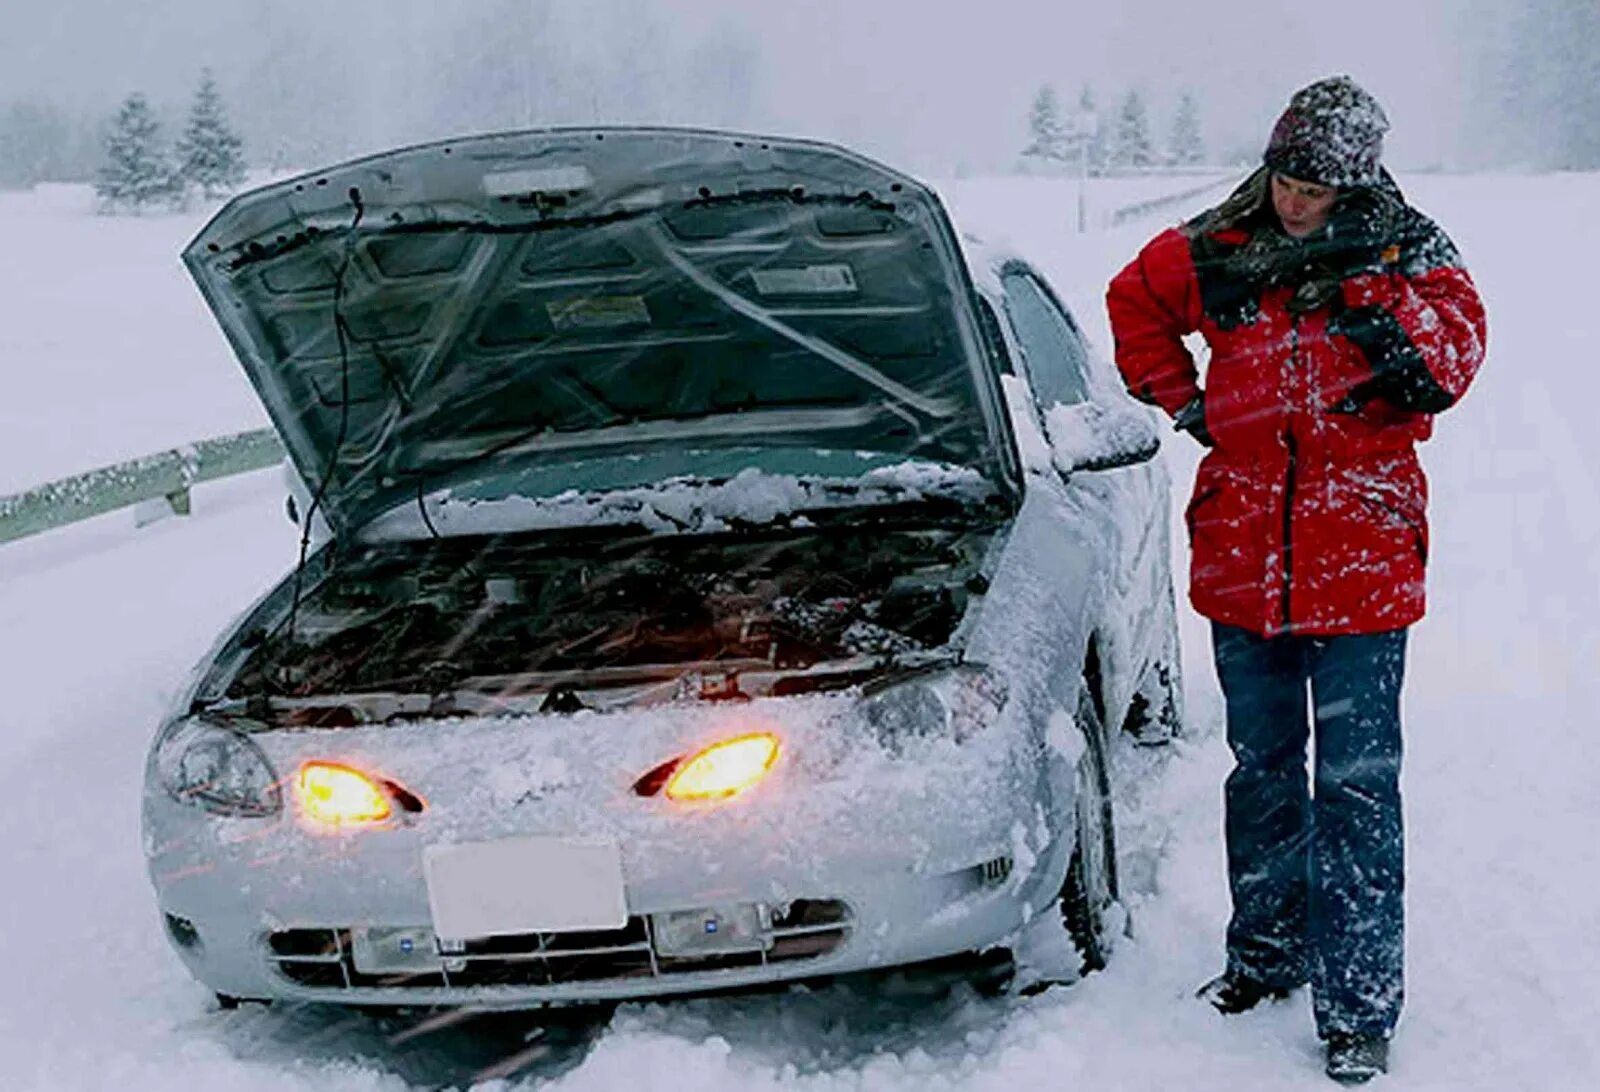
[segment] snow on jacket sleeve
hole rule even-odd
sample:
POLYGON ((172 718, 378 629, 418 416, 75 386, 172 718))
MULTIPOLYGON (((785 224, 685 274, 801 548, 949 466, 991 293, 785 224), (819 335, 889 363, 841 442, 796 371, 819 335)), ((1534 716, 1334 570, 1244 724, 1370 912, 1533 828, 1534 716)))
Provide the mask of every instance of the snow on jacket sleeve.
POLYGON ((1135 398, 1159 406, 1172 416, 1199 394, 1197 369, 1181 338, 1199 328, 1201 317, 1194 269, 1187 238, 1174 228, 1154 237, 1128 266, 1113 278, 1107 290, 1107 306, 1115 347, 1115 361, 1128 389, 1135 398))
POLYGON ((1464 394, 1484 359, 1487 331, 1484 305, 1453 245, 1440 229, 1428 222, 1421 246, 1402 258, 1402 269, 1391 274, 1367 274, 1346 280, 1342 290, 1346 310, 1335 319, 1334 327, 1362 351, 1374 373, 1375 392, 1397 408, 1434 414, 1450 407, 1464 394))

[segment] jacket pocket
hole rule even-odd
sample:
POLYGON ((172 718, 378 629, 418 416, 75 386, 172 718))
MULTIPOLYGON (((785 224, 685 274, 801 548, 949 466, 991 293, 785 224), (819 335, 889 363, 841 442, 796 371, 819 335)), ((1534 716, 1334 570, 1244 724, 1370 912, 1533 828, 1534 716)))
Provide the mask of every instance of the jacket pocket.
POLYGON ((1356 494, 1359 499, 1377 511, 1398 529, 1409 529, 1413 535, 1416 551, 1422 563, 1426 566, 1428 558, 1428 547, 1426 527, 1419 517, 1406 511, 1397 500, 1384 494, 1363 489, 1356 494))

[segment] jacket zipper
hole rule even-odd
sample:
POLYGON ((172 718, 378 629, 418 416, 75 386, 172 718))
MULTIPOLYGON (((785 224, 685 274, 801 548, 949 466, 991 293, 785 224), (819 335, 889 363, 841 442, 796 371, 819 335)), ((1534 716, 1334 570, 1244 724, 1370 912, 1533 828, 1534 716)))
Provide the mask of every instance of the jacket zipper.
MULTIPOLYGON (((1283 436, 1288 455, 1284 504, 1282 558, 1282 592, 1281 596, 1282 630, 1285 634, 1291 631, 1290 615, 1292 570, 1292 518, 1297 472, 1297 450, 1292 428, 1293 407, 1291 402, 1289 419, 1285 423, 1283 436)), ((1298 315, 1292 319, 1291 336, 1291 372, 1298 368, 1298 315)))
POLYGON ((1296 481, 1296 446, 1291 427, 1285 425, 1284 437, 1288 451, 1283 528, 1282 628, 1285 633, 1290 632, 1290 609, 1292 574, 1292 515, 1296 481))

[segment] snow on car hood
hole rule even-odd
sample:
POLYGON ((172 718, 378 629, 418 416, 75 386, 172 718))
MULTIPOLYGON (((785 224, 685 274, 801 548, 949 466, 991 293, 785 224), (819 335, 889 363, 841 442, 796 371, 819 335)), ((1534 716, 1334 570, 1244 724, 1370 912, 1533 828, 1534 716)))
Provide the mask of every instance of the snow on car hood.
POLYGON ((553 468, 588 459, 715 447, 856 450, 975 470, 1002 492, 1015 493, 1018 474, 998 384, 976 316, 974 290, 946 215, 930 189, 861 157, 827 145, 685 130, 585 129, 501 134, 403 149, 262 188, 231 201, 188 246, 183 257, 335 532, 349 531, 404 500, 483 473, 485 466, 553 468))

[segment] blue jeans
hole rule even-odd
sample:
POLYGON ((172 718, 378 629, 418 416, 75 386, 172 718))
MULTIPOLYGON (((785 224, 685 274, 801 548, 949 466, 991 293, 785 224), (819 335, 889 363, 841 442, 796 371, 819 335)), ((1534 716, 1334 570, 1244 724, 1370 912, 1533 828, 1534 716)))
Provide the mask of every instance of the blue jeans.
POLYGON ((1265 638, 1240 628, 1213 622, 1214 657, 1226 702, 1227 736, 1236 761, 1225 787, 1226 837, 1233 910, 1227 937, 1229 969, 1278 987, 1311 983, 1318 1032, 1389 1036, 1403 1003, 1404 851, 1399 777, 1401 761, 1400 697, 1407 630, 1323 638, 1289 635, 1265 638), (1315 710, 1315 790, 1307 784, 1308 683, 1315 710))

